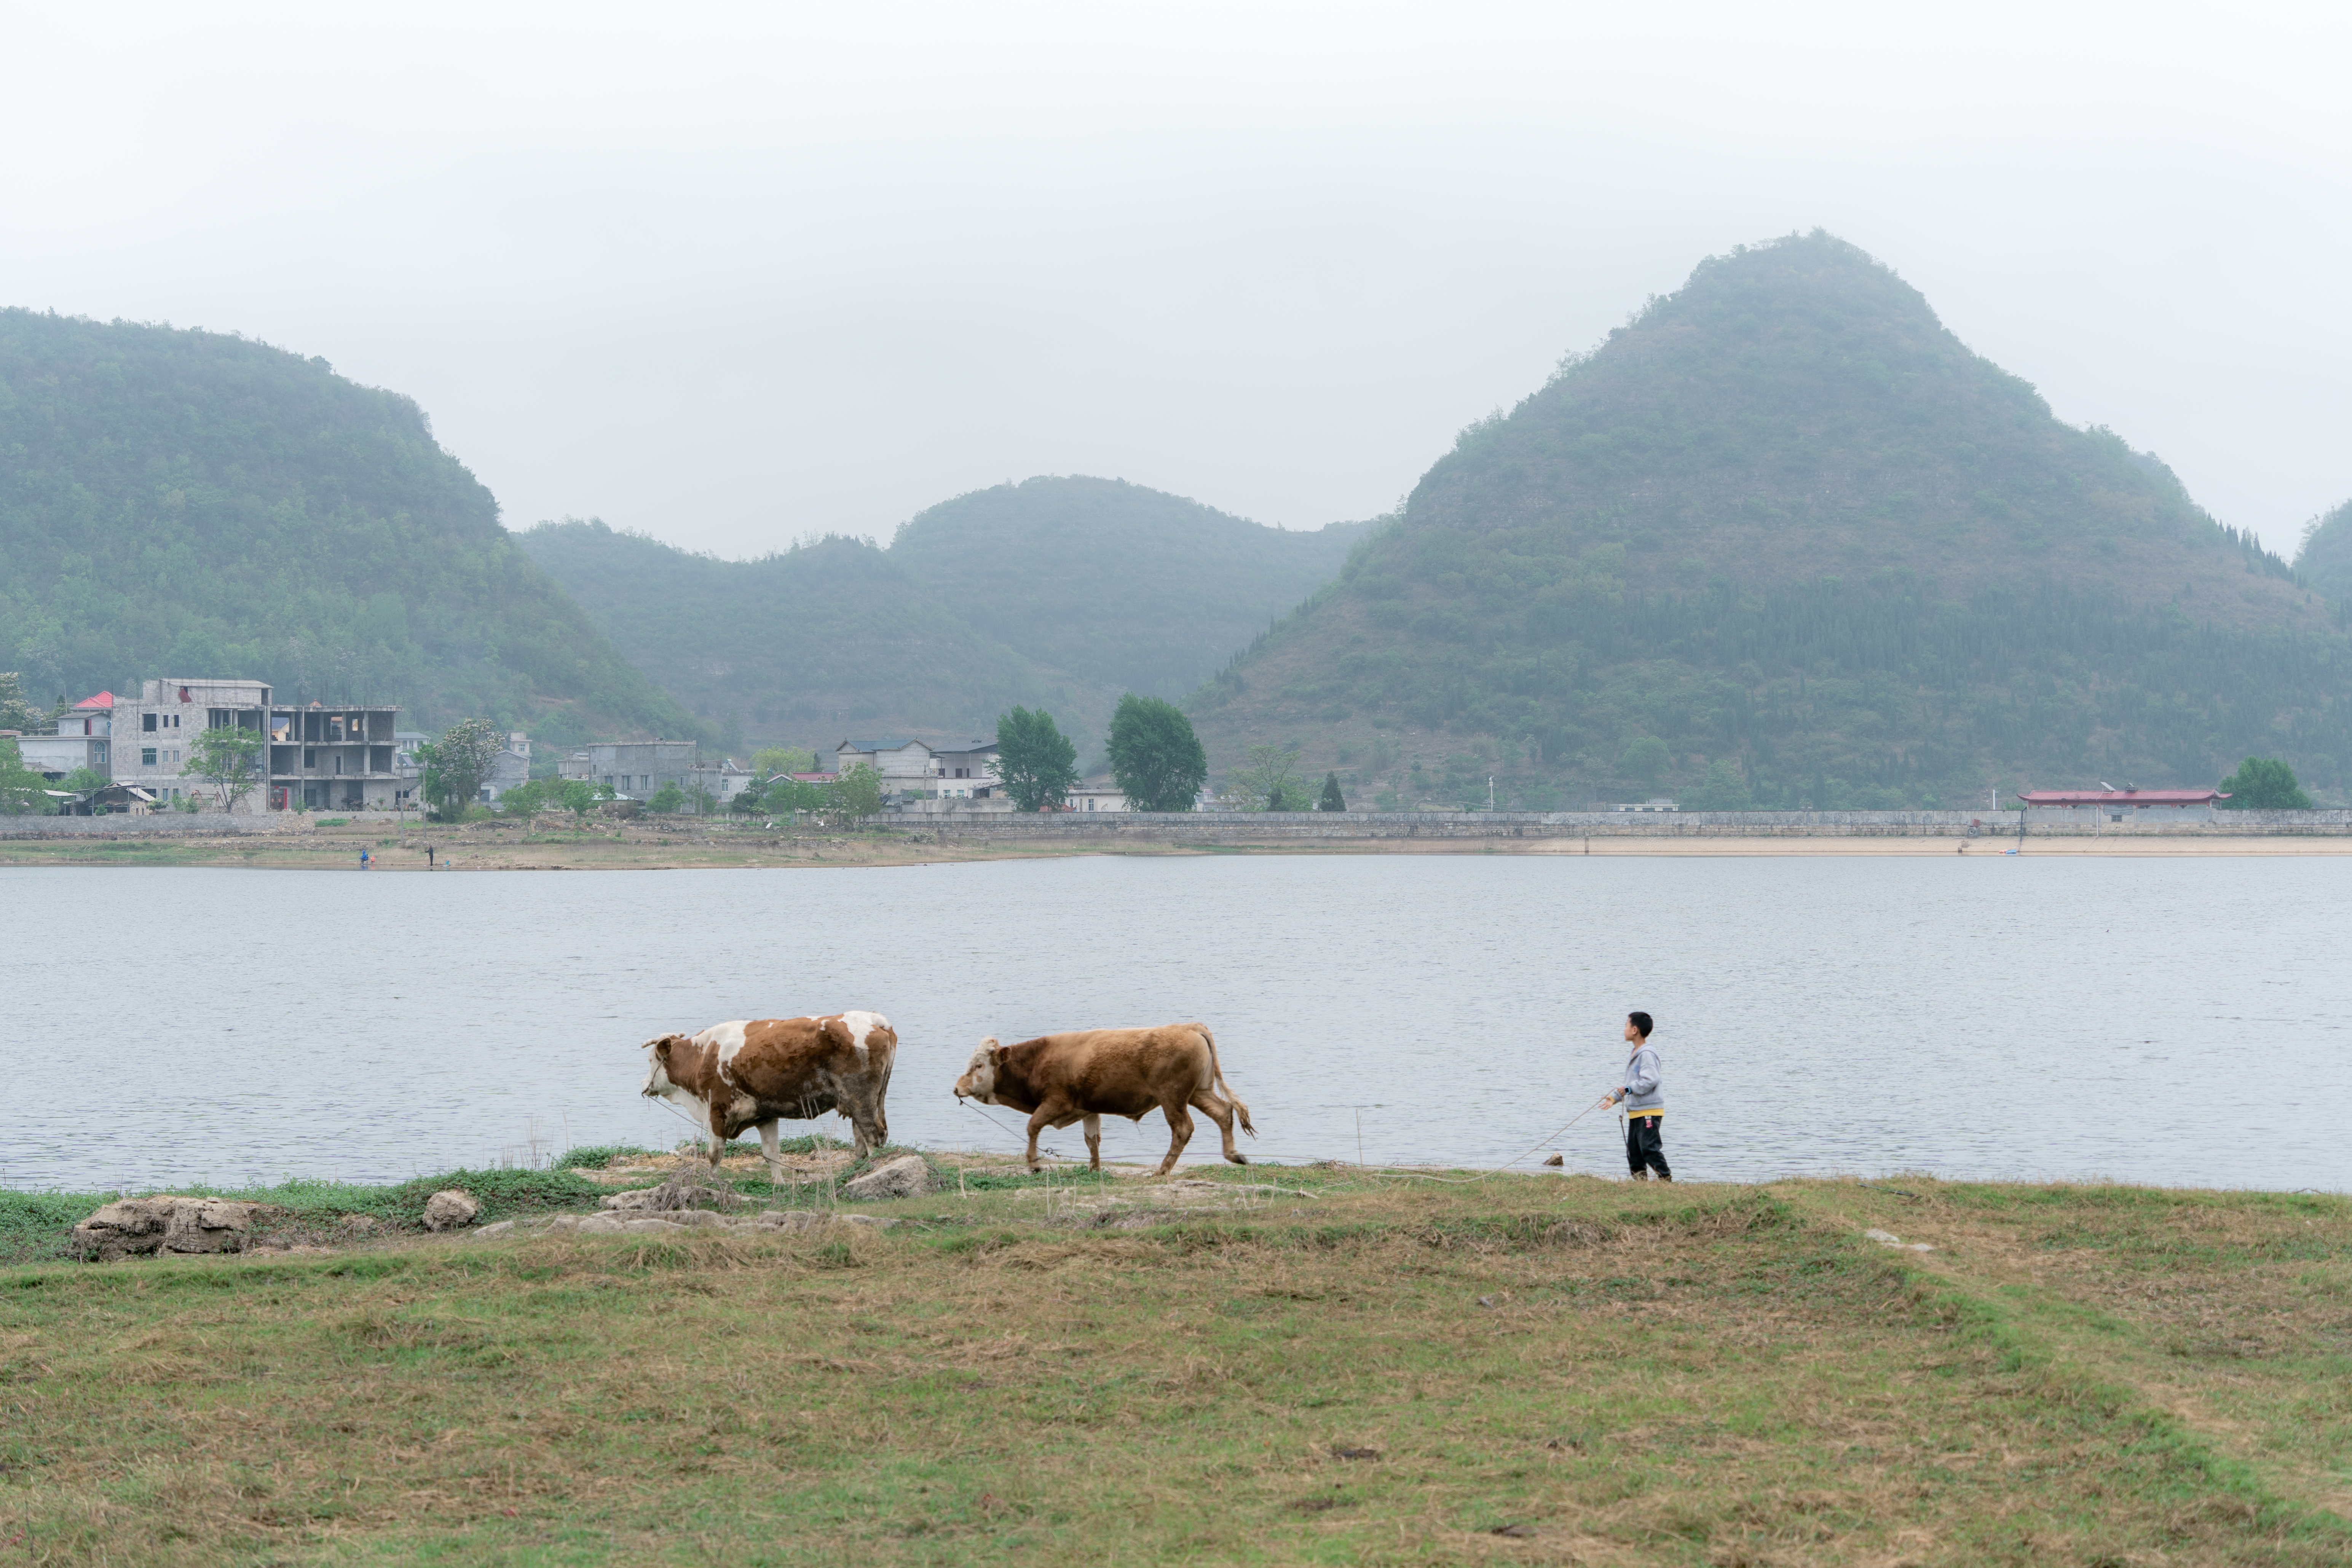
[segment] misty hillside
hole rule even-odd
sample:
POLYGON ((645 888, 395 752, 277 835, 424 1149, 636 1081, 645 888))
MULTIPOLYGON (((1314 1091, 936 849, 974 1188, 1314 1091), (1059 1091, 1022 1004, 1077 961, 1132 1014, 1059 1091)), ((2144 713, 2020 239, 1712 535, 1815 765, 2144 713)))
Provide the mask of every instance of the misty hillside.
POLYGON ((969 623, 1047 668, 1086 671, 1107 687, 1177 700, 1212 675, 1248 641, 1334 576, 1369 523, 1334 524, 1314 531, 1284 531, 1240 519, 1182 498, 1120 481, 1082 477, 1042 477, 966 494, 927 510, 901 526, 889 549, 890 559, 959 610, 969 623))
POLYGON ((690 553, 593 521, 539 524, 520 542, 647 675, 719 730, 730 748, 777 741, 827 747, 851 733, 914 733, 931 738, 992 731, 1003 706, 1044 700, 1092 712, 1101 700, 1089 690, 1082 701, 1022 656, 974 630, 882 551, 863 541, 835 537, 745 563, 690 553))
POLYGON ((744 741, 828 745, 850 732, 908 733, 928 738, 992 732, 997 716, 1012 704, 1045 704, 1092 760, 1122 692, 1182 696, 1335 574, 1364 523, 1300 533, 1268 528, 1144 487, 1088 478, 1040 478, 969 494, 929 509, 905 524, 887 551, 841 537, 741 563, 697 555, 593 521, 546 522, 520 536, 525 550, 570 592, 633 661, 698 715, 744 741))
POLYGON ((2352 501, 2347 501, 2314 521, 2304 540, 2294 563, 2309 586, 2336 605, 2340 619, 2352 615, 2352 501))
POLYGON ((1304 743, 1311 768, 1349 763, 1359 795, 1459 802, 1497 773, 1499 794, 1532 805, 1672 789, 1696 798, 1784 805, 1969 804, 2024 783, 2211 784, 2247 751, 2276 752, 2331 792, 2352 766, 2347 648, 2335 611, 2284 563, 2201 511, 2163 464, 2110 434, 2063 426, 2029 385, 1968 351, 1910 287, 1853 247, 1817 232, 1714 258, 1510 412, 1469 428, 1312 609, 1292 617, 1193 700, 1214 751, 1230 757, 1253 741, 1304 743))
POLYGON ((352 384, 325 364, 238 337, 0 310, 0 668, 16 668, 41 702, 170 673, 271 680, 284 698, 399 701, 425 726, 480 713, 562 742, 595 733, 684 730, 685 715, 631 667, 501 528, 491 494, 434 440, 424 415, 407 397, 352 384))

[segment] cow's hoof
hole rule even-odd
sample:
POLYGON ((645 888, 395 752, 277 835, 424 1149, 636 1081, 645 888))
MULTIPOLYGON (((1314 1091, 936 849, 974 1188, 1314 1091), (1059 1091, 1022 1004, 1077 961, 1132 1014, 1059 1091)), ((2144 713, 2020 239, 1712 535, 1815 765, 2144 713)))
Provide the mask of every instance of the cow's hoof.
POLYGON ((1236 1152, 1223 1156, 1231 1163, 1241 1165, 1246 1165, 1250 1163, 1245 1155, 1236 1152))

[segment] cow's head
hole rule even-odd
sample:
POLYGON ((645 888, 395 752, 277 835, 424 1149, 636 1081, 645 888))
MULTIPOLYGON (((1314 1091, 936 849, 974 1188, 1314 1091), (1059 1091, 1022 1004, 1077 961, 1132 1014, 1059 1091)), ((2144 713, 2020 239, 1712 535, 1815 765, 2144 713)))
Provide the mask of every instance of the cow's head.
POLYGON ((972 1098, 985 1103, 992 1102, 994 1093, 997 1064, 1005 1057, 1005 1050, 994 1037, 987 1037, 973 1053, 965 1070, 954 1085, 954 1092, 959 1099, 972 1098))
POLYGON ((671 1097, 686 1093, 675 1081, 670 1070, 673 1052, 691 1043, 686 1037, 671 1034, 647 1041, 642 1046, 648 1058, 648 1077, 640 1093, 646 1097, 671 1097))

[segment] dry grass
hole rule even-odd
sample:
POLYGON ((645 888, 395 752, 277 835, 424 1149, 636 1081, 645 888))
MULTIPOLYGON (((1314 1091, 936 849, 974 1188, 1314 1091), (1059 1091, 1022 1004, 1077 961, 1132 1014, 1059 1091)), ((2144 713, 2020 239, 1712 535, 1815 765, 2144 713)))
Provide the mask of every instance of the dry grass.
POLYGON ((890 1234, 413 1242, 303 1260, 201 1259, 0 1272, 0 1562, 965 1563, 2336 1563, 2352 1548, 2325 1478, 2343 1458, 2347 1205, 2331 1200, 1912 1184, 1917 1202, 1842 1184, 1647 1188, 1528 1176, 1455 1187, 1283 1170, 1277 1184, 1317 1193, 1169 1211, 1164 1225, 1002 1191, 906 1201, 890 1234), (1866 1224, 1938 1246, 1901 1254, 1860 1239, 1866 1224))

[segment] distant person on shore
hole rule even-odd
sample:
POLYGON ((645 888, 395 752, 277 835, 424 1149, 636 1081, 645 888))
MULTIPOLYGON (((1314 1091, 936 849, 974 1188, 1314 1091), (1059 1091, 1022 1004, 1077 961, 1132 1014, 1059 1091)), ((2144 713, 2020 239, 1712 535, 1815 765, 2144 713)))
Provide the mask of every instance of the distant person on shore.
POLYGON ((360 851, 359 859, 360 868, 364 871, 370 868, 371 861, 370 851, 364 847, 360 851))
POLYGON ((1646 1180, 1654 1168, 1658 1180, 1671 1182, 1673 1178, 1662 1147, 1661 1125, 1664 1109, 1660 1058, 1648 1040, 1654 1023, 1646 1012, 1629 1013, 1622 1037, 1632 1046, 1622 1085, 1598 1102, 1602 1107, 1622 1103, 1626 1112, 1626 1150, 1632 1180, 1646 1180))

